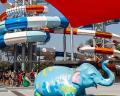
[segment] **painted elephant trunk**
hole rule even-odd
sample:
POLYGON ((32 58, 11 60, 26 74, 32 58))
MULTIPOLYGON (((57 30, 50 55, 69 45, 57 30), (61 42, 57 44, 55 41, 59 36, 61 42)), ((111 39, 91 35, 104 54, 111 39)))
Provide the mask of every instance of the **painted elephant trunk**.
POLYGON ((108 77, 108 79, 104 79, 103 77, 103 80, 100 80, 99 84, 105 86, 111 86, 113 83, 115 79, 115 77, 113 73, 114 72, 111 72, 107 67, 107 63, 108 65, 109 60, 107 60, 103 62, 102 65, 102 69, 107 73, 108 77))

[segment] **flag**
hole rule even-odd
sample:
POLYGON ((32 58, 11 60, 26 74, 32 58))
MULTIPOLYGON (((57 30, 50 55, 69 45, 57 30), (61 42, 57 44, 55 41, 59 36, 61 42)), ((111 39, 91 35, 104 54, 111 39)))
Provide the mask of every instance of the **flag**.
POLYGON ((116 19, 120 18, 120 0, 46 0, 47 2, 51 4, 61 12, 69 21, 71 25, 71 26, 75 27, 87 25, 96 23, 105 21, 109 20, 116 19))

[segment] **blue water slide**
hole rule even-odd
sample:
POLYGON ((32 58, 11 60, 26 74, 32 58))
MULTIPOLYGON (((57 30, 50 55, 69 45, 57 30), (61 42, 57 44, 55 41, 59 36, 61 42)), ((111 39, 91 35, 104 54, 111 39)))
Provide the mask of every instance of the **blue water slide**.
POLYGON ((46 32, 38 31, 20 31, 22 32, 8 33, 4 35, 1 35, 0 38, 0 48, 4 48, 4 47, 19 43, 32 42, 40 42, 45 43, 49 41, 50 39, 50 34, 46 32))
POLYGON ((64 28, 68 27, 69 23, 67 19, 65 17, 51 16, 34 16, 32 17, 21 17, 17 18, 7 19, 4 21, 0 22, 0 48, 4 48, 4 47, 19 43, 32 42, 43 42, 45 43, 49 41, 50 39, 50 34, 46 32, 38 31, 28 31, 14 32, 15 29, 19 29, 34 28, 44 28, 42 27, 54 28, 59 27, 64 28), (13 32, 15 33, 12 33, 13 32))
POLYGON ((52 28, 59 27, 66 28, 68 25, 69 24, 66 18, 64 17, 52 16, 54 17, 50 16, 36 16, 32 17, 22 17, 10 19, 8 19, 0 23, 0 35, 5 34, 5 33, 15 29, 31 28, 41 27, 45 27, 52 28))

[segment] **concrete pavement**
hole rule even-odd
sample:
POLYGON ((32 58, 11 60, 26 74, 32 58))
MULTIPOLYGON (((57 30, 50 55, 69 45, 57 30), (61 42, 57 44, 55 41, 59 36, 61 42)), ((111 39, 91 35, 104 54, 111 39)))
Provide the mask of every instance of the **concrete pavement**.
POLYGON ((108 96, 112 95, 113 96, 120 96, 120 83, 117 83, 113 84, 113 85, 108 87, 102 86, 98 86, 98 88, 93 88, 95 87, 91 88, 86 89, 87 94, 92 94, 102 96, 107 95, 108 96))
POLYGON ((27 87, 28 88, 22 87, 7 87, 0 85, 0 96, 33 96, 34 91, 33 90, 33 86, 27 87))
MULTIPOLYGON (((94 96, 96 95, 97 96, 120 96, 120 83, 118 83, 114 84, 115 85, 108 87, 100 86, 99 85, 97 89, 95 88, 90 88, 86 89, 87 94, 94 94, 94 96)), ((27 87, 28 88, 22 87, 7 87, 5 88, 4 86, 0 86, 0 96, 33 96, 34 92, 33 90, 33 86, 27 87)))
POLYGON ((18 96, 16 95, 12 92, 6 88, 4 86, 0 85, 0 96, 18 96))

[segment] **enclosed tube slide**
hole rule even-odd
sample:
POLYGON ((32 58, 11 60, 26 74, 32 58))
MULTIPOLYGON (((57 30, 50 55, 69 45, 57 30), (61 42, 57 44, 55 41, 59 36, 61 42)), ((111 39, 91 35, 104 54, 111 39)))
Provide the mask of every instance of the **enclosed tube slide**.
POLYGON ((48 42, 50 38, 50 34, 46 32, 36 31, 22 31, 22 32, 8 33, 7 33, 4 35, 0 36, 0 48, 3 48, 7 46, 20 43, 31 42, 44 42, 44 43, 48 42))
POLYGON ((49 41, 50 37, 49 33, 40 31, 24 31, 12 33, 10 33, 14 31, 12 30, 19 29, 23 30, 21 29, 32 28, 44 28, 42 27, 54 28, 58 27, 65 28, 67 27, 69 23, 68 22, 66 18, 65 17, 51 16, 41 16, 25 17, 21 17, 9 19, 5 19, 8 17, 10 17, 11 14, 22 13, 26 12, 30 13, 28 12, 46 13, 48 10, 49 9, 45 6, 41 5, 26 5, 28 6, 23 6, 12 8, 5 11, 7 12, 3 12, 0 16, 0 20, 3 22, 0 22, 0 48, 5 48, 3 47, 8 46, 14 44, 28 42, 38 42, 47 43, 45 42, 49 41))
POLYGON ((1 35, 3 36, 0 36, 0 48, 4 48, 7 45, 19 43, 28 42, 35 42, 43 40, 44 42, 48 41, 48 39, 46 36, 47 36, 49 37, 51 37, 47 35, 47 33, 41 32, 39 31, 35 31, 35 34, 34 31, 26 32, 28 31, 24 32, 18 32, 6 34, 4 33, 9 32, 10 32, 10 30, 25 28, 29 28, 42 27, 46 27, 46 26, 50 28, 56 27, 60 27, 64 28, 68 26, 69 23, 68 23, 67 19, 63 17, 59 17, 55 16, 56 17, 44 16, 36 16, 32 17, 22 17, 11 19, 6 20, 0 23, 0 35, 1 35), (29 35, 30 33, 30 37, 33 39, 27 39, 27 40, 26 42, 26 38, 29 38, 29 35), (36 40, 36 37, 40 37, 39 39, 37 38, 36 40), (44 33, 44 35, 42 35, 43 33, 44 33), (4 35, 1 34, 5 34, 6 35, 4 35), (45 33, 46 35, 45 37, 45 35, 45 33))
POLYGON ((43 13, 47 13, 48 12, 48 8, 46 6, 40 5, 28 5, 26 6, 22 6, 16 7, 9 9, 7 9, 5 13, 4 11, 0 16, 0 21, 2 21, 6 19, 8 17, 14 14, 22 13, 31 12, 43 13))
POLYGON ((31 28, 42 27, 40 28, 45 27, 52 28, 59 27, 66 28, 68 25, 69 24, 66 18, 65 17, 61 17, 55 16, 54 17, 50 16, 36 16, 32 17, 21 17, 12 19, 8 19, 4 21, 3 20, 0 24, 0 35, 3 34, 4 34, 9 31, 11 30, 25 28, 31 28))
POLYGON ((78 48, 79 53, 81 51, 88 52, 97 53, 104 54, 113 55, 117 57, 120 57, 120 51, 110 48, 99 48, 86 46, 84 47, 78 48))

